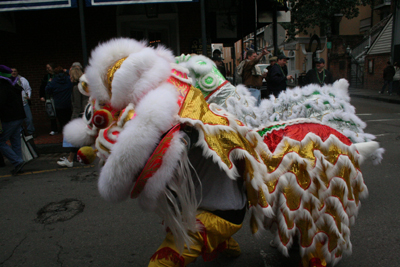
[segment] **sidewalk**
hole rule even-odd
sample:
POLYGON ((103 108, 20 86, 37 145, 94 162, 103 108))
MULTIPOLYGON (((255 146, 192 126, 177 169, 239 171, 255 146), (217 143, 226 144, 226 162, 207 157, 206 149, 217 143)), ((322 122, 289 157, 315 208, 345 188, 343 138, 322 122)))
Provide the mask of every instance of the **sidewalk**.
POLYGON ((372 99, 385 102, 397 104, 400 104, 400 96, 395 92, 391 95, 389 95, 386 91, 385 94, 380 94, 378 93, 380 89, 374 89, 376 90, 368 89, 364 89, 354 88, 350 87, 349 90, 350 97, 357 97, 361 98, 372 99))
POLYGON ((57 134, 52 136, 48 134, 41 134, 34 138, 34 142, 36 146, 38 149, 39 154, 43 154, 62 153, 67 153, 71 150, 68 148, 63 148, 62 145, 63 139, 63 135, 61 134, 57 134))
MULTIPOLYGON (((35 143, 39 150, 39 151, 42 154, 70 152, 68 148, 62 148, 62 134, 59 134, 52 136, 48 134, 38 135, 35 139, 35 143)), ((393 95, 383 94, 383 95, 378 93, 378 90, 374 90, 353 88, 349 87, 349 92, 351 97, 356 97, 376 100, 391 103, 400 104, 400 96, 395 93, 393 95)))

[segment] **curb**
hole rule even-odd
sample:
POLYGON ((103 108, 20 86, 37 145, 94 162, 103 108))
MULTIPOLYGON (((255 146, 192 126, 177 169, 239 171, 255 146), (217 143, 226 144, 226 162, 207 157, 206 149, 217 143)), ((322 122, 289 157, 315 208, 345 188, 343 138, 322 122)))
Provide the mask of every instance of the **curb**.
MULTIPOLYGON (((56 144, 36 144, 39 154, 43 154, 64 153, 68 153, 70 152, 70 148, 66 148, 62 147, 62 143, 58 143, 56 144)), ((387 98, 383 98, 378 96, 366 95, 354 93, 350 93, 350 97, 362 98, 367 99, 371 99, 384 102, 396 104, 400 104, 400 97, 399 99, 387 98)))
POLYGON ((62 143, 58 143, 60 144, 36 144, 38 154, 45 154, 62 153, 68 153, 72 150, 70 148, 66 148, 62 147, 62 143))
POLYGON ((383 98, 381 97, 368 95, 354 94, 350 93, 350 97, 356 97, 360 98, 371 99, 384 102, 396 104, 400 104, 400 99, 387 98, 383 98))

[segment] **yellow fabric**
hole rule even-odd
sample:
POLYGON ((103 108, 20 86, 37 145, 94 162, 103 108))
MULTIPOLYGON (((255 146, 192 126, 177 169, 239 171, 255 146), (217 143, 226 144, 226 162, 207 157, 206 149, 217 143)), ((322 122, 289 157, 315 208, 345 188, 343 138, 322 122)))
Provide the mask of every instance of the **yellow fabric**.
MULTIPOLYGON (((226 131, 228 130, 218 129, 223 126, 229 126, 230 124, 229 120, 224 116, 215 114, 214 112, 210 110, 208 105, 203 96, 201 91, 196 88, 192 87, 188 93, 179 114, 182 119, 190 119, 196 121, 201 121, 203 125, 207 125, 210 127, 216 127, 215 133, 207 132, 203 130, 204 138, 210 149, 216 152, 223 163, 231 169, 234 164, 231 162, 230 155, 234 149, 239 149, 246 151, 252 155, 252 157, 258 161, 260 160, 254 148, 256 144, 252 145, 246 138, 236 131, 226 131)), ((235 122, 239 125, 241 124, 235 122)))
POLYGON ((221 253, 228 257, 236 257, 240 256, 241 252, 240 247, 236 240, 235 240, 231 237, 225 242, 227 242, 227 246, 226 249, 221 253))
MULTIPOLYGON (((302 142, 295 146, 292 142, 284 141, 284 146, 280 148, 279 153, 275 152, 271 155, 264 153, 259 154, 261 157, 268 169, 268 173, 273 173, 278 168, 282 162, 282 159, 289 153, 294 152, 304 159, 304 164, 300 164, 296 162, 287 167, 287 170, 296 175, 299 185, 305 190, 308 188, 311 182, 306 166, 307 160, 310 167, 314 165, 316 161, 314 151, 318 150, 325 156, 324 159, 335 165, 337 162, 339 156, 348 156, 355 169, 359 169, 359 164, 350 150, 339 147, 337 143, 334 144, 327 148, 323 146, 320 142, 310 140, 307 142, 302 142)), ((340 173, 336 174, 336 176, 341 177, 345 180, 348 185, 348 188, 351 188, 347 171, 347 168, 343 168, 340 173)), ((274 180, 266 183, 270 193, 274 192, 278 183, 278 177, 274 180)), ((329 187, 329 180, 326 176, 326 172, 321 172, 320 175, 324 181, 326 187, 329 187)), ((349 199, 351 199, 351 194, 349 190, 349 199)))
POLYGON ((223 249, 227 248, 227 253, 234 257, 240 255, 240 249, 237 243, 231 236, 237 232, 242 226, 242 224, 238 225, 233 224, 207 211, 203 211, 196 216, 197 220, 206 228, 198 232, 189 234, 192 239, 193 243, 190 248, 190 252, 186 245, 181 255, 178 256, 179 253, 175 245, 174 238, 170 231, 168 232, 164 241, 150 260, 149 267, 153 267, 166 266, 170 267, 175 266, 179 267, 184 266, 194 261, 198 256, 202 255, 205 261, 209 261, 216 257, 217 253, 223 249), (166 256, 165 257, 165 252, 170 255, 166 256))

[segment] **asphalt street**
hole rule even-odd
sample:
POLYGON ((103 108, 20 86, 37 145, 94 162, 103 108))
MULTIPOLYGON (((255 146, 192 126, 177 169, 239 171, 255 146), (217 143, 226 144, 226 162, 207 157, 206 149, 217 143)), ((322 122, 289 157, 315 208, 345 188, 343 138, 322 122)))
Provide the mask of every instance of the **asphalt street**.
MULTIPOLYGON (((128 200, 118 204, 108 203, 99 196, 97 189, 97 168, 93 166, 83 166, 76 164, 74 168, 69 169, 57 167, 56 160, 63 154, 48 154, 40 157, 25 167, 25 174, 14 177, 9 175, 10 166, 0 169, 0 266, 35 266, 46 267, 55 266, 72 267, 95 266, 147 266, 149 259, 163 240, 164 234, 160 218, 154 214, 142 212, 135 200, 128 200)), ((399 175, 400 137, 400 105, 376 101, 372 99, 352 98, 352 104, 356 107, 357 113, 368 125, 366 131, 377 136, 377 140, 385 150, 384 159, 380 165, 374 166, 368 162, 361 166, 366 184, 369 190, 369 197, 363 201, 356 223, 352 228, 351 240, 353 245, 353 254, 349 257, 344 257, 337 267, 399 266, 400 258, 400 219, 399 194, 400 182, 399 175)), ((256 239, 251 236, 247 217, 243 227, 234 237, 241 245, 242 255, 236 259, 230 259, 220 256, 215 261, 205 263, 200 257, 192 266, 199 267, 228 266, 233 267, 246 266, 267 267, 298 266, 299 257, 297 251, 292 251, 290 259, 285 257, 269 245, 272 235, 266 232, 261 239, 256 239)))

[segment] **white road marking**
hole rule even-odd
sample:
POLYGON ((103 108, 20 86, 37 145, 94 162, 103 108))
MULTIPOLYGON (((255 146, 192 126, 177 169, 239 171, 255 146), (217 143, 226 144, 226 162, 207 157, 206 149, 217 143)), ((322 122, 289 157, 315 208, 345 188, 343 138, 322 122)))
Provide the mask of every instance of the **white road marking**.
POLYGON ((396 120, 400 120, 400 118, 395 118, 397 119, 386 119, 372 120, 367 120, 364 122, 368 122, 383 121, 389 121, 396 120))
POLYGON ((260 254, 262 258, 264 263, 264 267, 268 267, 267 260, 266 261, 267 254, 262 250, 261 249, 260 254))
POLYGON ((358 116, 369 116, 373 114, 369 114, 365 113, 367 114, 355 114, 358 116))
POLYGON ((376 137, 381 136, 389 135, 391 133, 387 133, 385 134, 381 134, 375 135, 376 137))

